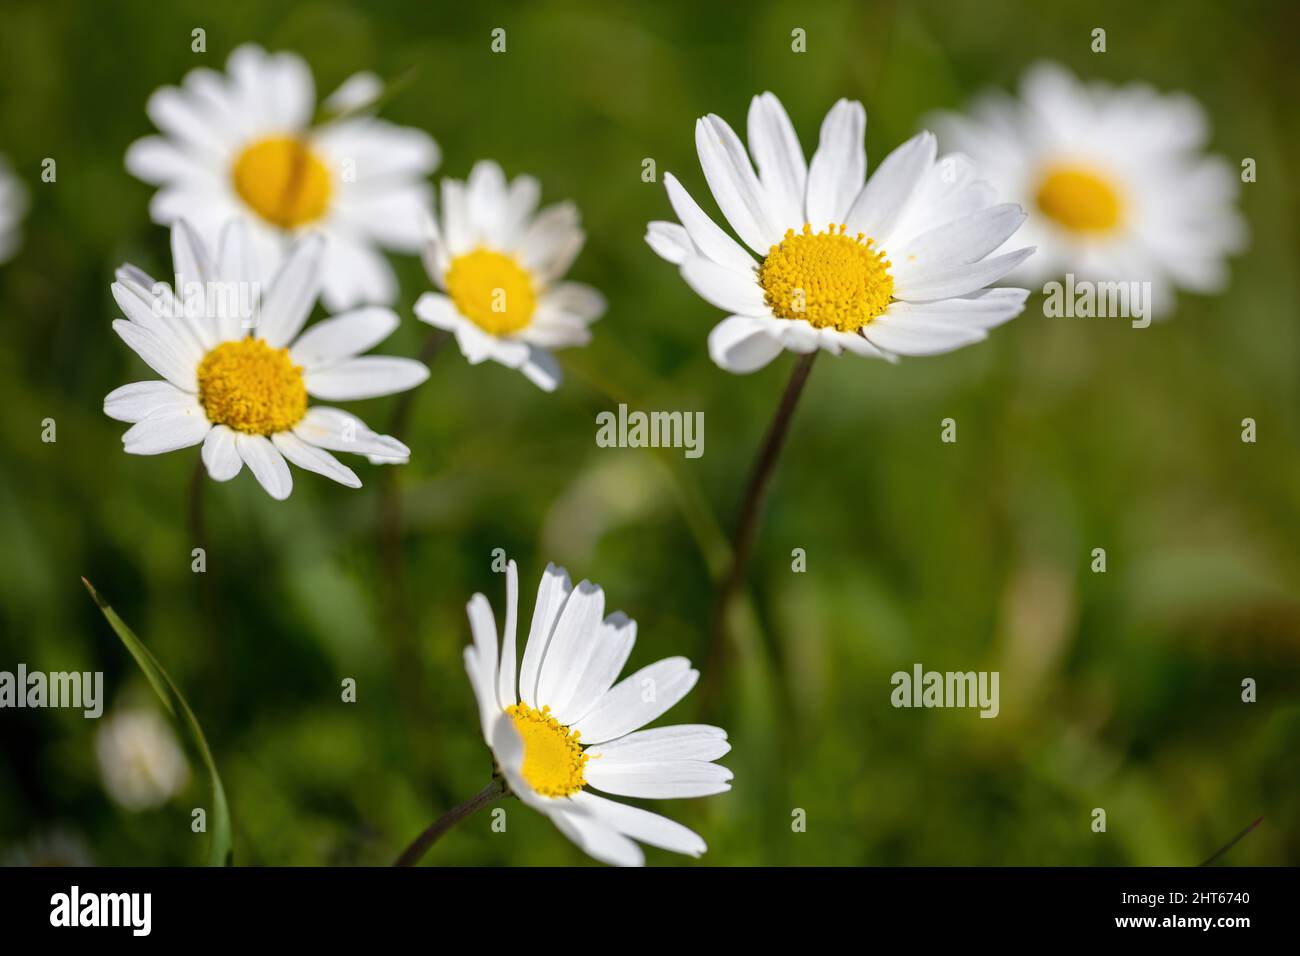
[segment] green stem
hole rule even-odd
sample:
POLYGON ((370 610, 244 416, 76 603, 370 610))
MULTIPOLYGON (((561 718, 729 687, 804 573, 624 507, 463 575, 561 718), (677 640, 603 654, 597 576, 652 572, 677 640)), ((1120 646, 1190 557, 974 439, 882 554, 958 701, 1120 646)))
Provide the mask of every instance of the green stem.
POLYGON ((437 840, 450 829, 479 810, 506 795, 506 790, 503 780, 495 777, 492 782, 475 796, 449 811, 424 830, 397 859, 393 866, 406 867, 413 866, 419 862, 437 840))

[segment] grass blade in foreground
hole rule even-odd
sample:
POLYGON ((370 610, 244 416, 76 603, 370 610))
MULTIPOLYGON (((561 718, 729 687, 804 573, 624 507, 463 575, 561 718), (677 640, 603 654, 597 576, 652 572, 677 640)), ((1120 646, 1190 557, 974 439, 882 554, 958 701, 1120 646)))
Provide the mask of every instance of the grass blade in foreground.
POLYGON ((126 647, 171 715, 175 718, 179 711, 201 755, 208 772, 212 789, 211 838, 208 859, 209 866, 226 866, 232 864, 232 827, 225 792, 205 736, 194 714, 180 691, 155 657, 88 581, 83 577, 82 582, 114 631, 126 647))

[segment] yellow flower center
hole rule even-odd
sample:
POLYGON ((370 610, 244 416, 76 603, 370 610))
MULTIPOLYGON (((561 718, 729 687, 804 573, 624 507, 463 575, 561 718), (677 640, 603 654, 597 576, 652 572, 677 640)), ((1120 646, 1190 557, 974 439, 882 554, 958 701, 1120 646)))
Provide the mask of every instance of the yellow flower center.
POLYGON ((301 367, 293 364, 286 348, 274 349, 261 339, 246 338, 220 344, 205 356, 198 368, 199 397, 208 418, 214 424, 223 424, 237 431, 253 434, 268 435, 293 428, 306 414, 308 398, 301 367))
POLYGON ((846 226, 831 224, 825 232, 814 233, 811 224, 804 224, 801 234, 788 229, 781 243, 772 246, 759 270, 759 281, 764 290, 766 303, 779 318, 806 320, 817 328, 833 328, 846 332, 855 332, 885 311, 891 300, 894 284, 884 251, 876 248, 873 241, 860 233, 855 238, 845 234, 846 226))
POLYGON ((1107 178, 1087 168, 1066 166, 1059 166, 1049 170, 1040 183, 1035 201, 1042 212, 1070 230, 1097 233, 1111 230, 1119 224, 1122 214, 1122 201, 1118 190, 1107 178))
POLYGON ((325 213, 333 190, 330 172, 324 163, 307 145, 294 137, 276 136, 257 141, 243 150, 233 165, 232 176, 234 188, 243 201, 265 220, 281 228, 290 229, 315 221, 325 213))
POLYGON ((571 795, 586 785, 582 770, 589 758, 583 752, 578 739, 580 734, 559 723, 550 713, 549 706, 539 710, 520 703, 506 709, 523 741, 524 755, 522 776, 536 792, 545 796, 560 797, 571 795))
POLYGON ((454 258, 445 277, 447 290, 459 311, 491 335, 507 335, 525 328, 531 321, 537 302, 531 275, 512 256, 481 248, 454 258))

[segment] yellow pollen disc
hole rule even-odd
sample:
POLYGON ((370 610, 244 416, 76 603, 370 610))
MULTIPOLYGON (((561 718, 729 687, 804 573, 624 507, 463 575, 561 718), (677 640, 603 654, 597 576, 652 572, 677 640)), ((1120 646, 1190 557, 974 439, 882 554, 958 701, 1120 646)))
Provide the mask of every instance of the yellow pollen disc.
POLYGON ((540 794, 552 797, 568 796, 580 790, 585 784, 583 769, 589 758, 583 753, 579 740, 579 733, 561 724, 550 714, 549 707, 538 710, 521 703, 506 709, 523 741, 524 751, 522 775, 531 787, 540 794))
POLYGON ((324 162, 306 145, 293 137, 279 136, 257 141, 242 151, 233 165, 232 174, 234 188, 243 201, 265 220, 281 228, 290 229, 315 221, 325 214, 333 189, 330 173, 324 162))
POLYGON ((454 258, 445 277, 446 288, 460 313, 470 319, 485 331, 493 335, 506 335, 519 331, 528 326, 536 307, 536 296, 531 275, 512 256, 481 248, 454 258))
POLYGON ((197 373, 200 399, 209 420, 214 424, 223 424, 237 431, 253 434, 269 435, 292 428, 306 414, 308 398, 301 367, 293 364, 286 348, 274 349, 261 339, 245 338, 223 343, 210 351, 200 363, 197 373))
POLYGON ((1043 178, 1036 195, 1036 202, 1041 211, 1068 229, 1081 232, 1103 232, 1111 230, 1120 223, 1122 212, 1122 201, 1119 192, 1109 180, 1091 170, 1081 167, 1060 166, 1052 169, 1043 178))
POLYGON ((759 270, 759 281, 764 290, 766 303, 779 318, 806 320, 817 328, 833 328, 846 332, 856 332, 886 309, 892 298, 894 283, 884 251, 877 249, 873 241, 860 233, 855 236, 846 235, 846 226, 830 224, 825 232, 814 233, 811 224, 805 224, 799 234, 789 229, 780 243, 771 247, 759 270))

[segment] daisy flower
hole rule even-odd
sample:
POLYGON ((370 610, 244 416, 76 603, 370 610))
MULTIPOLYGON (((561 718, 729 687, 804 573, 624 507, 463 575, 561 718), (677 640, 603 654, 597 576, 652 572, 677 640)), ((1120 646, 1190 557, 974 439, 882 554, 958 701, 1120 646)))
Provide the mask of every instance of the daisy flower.
POLYGON ((395 439, 374 433, 359 419, 334 407, 309 406, 309 397, 331 401, 369 398, 406 391, 427 379, 425 365, 407 358, 361 355, 396 330, 399 320, 389 308, 365 307, 328 318, 302 331, 319 293, 324 239, 313 233, 296 241, 267 289, 247 277, 256 271, 243 221, 227 224, 215 259, 194 230, 182 219, 171 228, 171 242, 176 278, 176 290, 128 264, 119 269, 111 292, 126 318, 113 322, 114 331, 163 379, 121 386, 106 397, 103 411, 114 419, 134 424, 122 437, 126 453, 152 455, 202 444, 202 460, 213 480, 226 481, 238 474, 244 463, 272 498, 288 497, 293 482, 285 460, 351 487, 360 487, 360 479, 328 451, 344 451, 406 462, 410 450, 395 439))
POLYGON ((149 205, 153 221, 167 226, 181 217, 190 221, 206 241, 214 245, 223 225, 233 217, 248 218, 259 262, 271 271, 278 267, 295 236, 308 229, 327 236, 323 297, 331 311, 366 303, 391 304, 398 294, 395 275, 378 247, 409 253, 418 252, 432 192, 424 178, 437 166, 440 150, 428 134, 353 112, 374 96, 375 77, 362 73, 349 79, 324 105, 343 116, 314 127, 315 83, 305 60, 289 52, 271 54, 256 45, 242 45, 230 53, 225 74, 203 67, 188 72, 180 87, 163 86, 149 97, 146 113, 163 134, 134 141, 126 153, 126 168, 136 177, 160 187, 149 205))
POLYGON ((1068 272, 1089 281, 1152 280, 1155 310, 1169 312, 1175 286, 1206 294, 1223 288, 1229 280, 1225 257, 1245 247, 1246 228, 1234 205, 1239 183, 1235 170, 1225 158, 1203 154, 1209 130, 1205 112, 1193 98, 1181 93, 1162 94, 1142 83, 1116 87, 1098 81, 1085 85, 1060 66, 1042 63, 1029 68, 1022 79, 1019 101, 999 92, 986 94, 974 103, 969 115, 944 113, 935 118, 946 143, 969 154, 997 189, 1035 212, 1024 229, 1025 238, 1037 244, 1039 253, 1016 273, 1028 282, 1039 283, 1068 272))
POLYGON ((748 117, 749 153, 726 121, 712 114, 696 121, 695 142, 705 178, 720 210, 744 245, 735 241, 700 208, 673 174, 664 175, 669 201, 681 223, 651 222, 645 239, 657 254, 678 266, 684 280, 705 300, 731 314, 709 334, 709 351, 716 365, 741 374, 763 368, 785 348, 802 354, 821 350, 884 358, 941 353, 985 339, 987 330, 1018 315, 1028 294, 1022 289, 986 289, 1034 251, 1028 247, 990 257, 1021 224, 1025 213, 1015 204, 994 204, 994 192, 963 156, 936 157, 936 137, 924 131, 886 156, 866 184, 865 113, 861 103, 840 99, 822 121, 819 146, 808 164, 787 113, 773 93, 765 93, 752 99, 748 117))
POLYGON ((27 194, 22 184, 11 172, 7 163, 0 156, 0 263, 7 261, 16 253, 21 241, 18 225, 27 208, 27 194))
POLYGON ((441 185, 441 220, 429 222, 423 260, 431 280, 442 292, 426 292, 415 304, 416 317, 433 326, 453 333, 464 356, 474 365, 490 359, 521 372, 546 392, 557 388, 562 374, 549 349, 586 345, 590 340, 589 325, 603 315, 607 303, 598 291, 586 285, 561 279, 585 243, 577 208, 567 201, 536 211, 540 193, 538 182, 530 176, 519 176, 509 183, 497 163, 483 160, 474 166, 467 182, 444 178, 441 185))
POLYGON ((637 625, 620 612, 606 616, 603 590, 583 580, 575 589, 564 569, 549 564, 542 578, 522 662, 516 662, 518 579, 514 561, 508 563, 506 619, 500 644, 492 609, 483 594, 475 594, 467 606, 474 643, 464 651, 467 670, 479 707, 482 731, 509 790, 527 805, 547 815, 566 836, 596 860, 617 865, 641 865, 645 860, 637 842, 697 857, 707 849, 702 839, 690 830, 658 814, 593 793, 654 799, 704 796, 730 790, 731 772, 713 762, 731 749, 724 730, 704 725, 677 725, 640 730, 683 699, 699 676, 684 657, 666 658, 614 683, 631 653, 637 625))
POLYGON ((95 749, 105 789, 115 801, 127 809, 138 812, 160 806, 185 788, 191 778, 188 763, 171 727, 155 710, 139 708, 119 711, 106 718, 95 736, 95 749))

